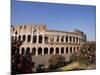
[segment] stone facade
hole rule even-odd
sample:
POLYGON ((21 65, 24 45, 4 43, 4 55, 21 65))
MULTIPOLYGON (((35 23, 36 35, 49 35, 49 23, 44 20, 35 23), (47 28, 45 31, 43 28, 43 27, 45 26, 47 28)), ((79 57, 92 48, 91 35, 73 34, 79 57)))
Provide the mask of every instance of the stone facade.
POLYGON ((63 31, 53 30, 48 30, 46 25, 42 25, 43 24, 39 25, 24 25, 12 26, 11 29, 11 34, 13 39, 15 39, 23 41, 23 43, 19 49, 18 49, 20 54, 24 54, 29 52, 32 53, 33 57, 37 56, 41 56, 41 57, 45 55, 45 56, 48 55, 60 54, 61 55, 69 55, 75 52, 78 52, 82 44, 87 41, 86 37, 86 33, 85 35, 82 31, 76 30, 72 32, 63 31))

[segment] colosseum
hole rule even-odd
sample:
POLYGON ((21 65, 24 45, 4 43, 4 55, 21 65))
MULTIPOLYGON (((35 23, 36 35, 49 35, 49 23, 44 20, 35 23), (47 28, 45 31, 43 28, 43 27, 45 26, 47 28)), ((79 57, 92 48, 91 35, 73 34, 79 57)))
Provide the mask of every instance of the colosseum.
POLYGON ((46 66, 48 66, 48 60, 51 55, 58 54, 64 56, 66 59, 66 61, 69 61, 70 55, 75 52, 78 52, 79 51, 82 44, 87 41, 86 36, 87 35, 83 33, 85 32, 79 31, 81 30, 75 29, 75 30, 71 32, 63 31, 55 30, 51 30, 47 29, 47 26, 43 24, 36 24, 38 25, 32 24, 34 25, 20 25, 12 26, 11 29, 11 37, 14 39, 23 41, 23 43, 20 48, 17 49, 20 54, 24 54, 30 52, 32 55, 32 60, 36 62, 36 66, 38 64, 45 63, 46 66))

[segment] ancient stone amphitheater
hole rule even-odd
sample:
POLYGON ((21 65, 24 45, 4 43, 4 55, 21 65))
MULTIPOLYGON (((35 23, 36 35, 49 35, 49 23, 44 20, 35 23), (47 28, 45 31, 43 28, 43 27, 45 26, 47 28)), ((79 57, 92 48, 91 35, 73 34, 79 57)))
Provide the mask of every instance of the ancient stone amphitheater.
POLYGON ((51 55, 58 54, 63 56, 66 57, 66 61, 69 61, 69 58, 72 53, 77 52, 79 51, 82 44, 87 41, 86 37, 86 33, 85 35, 82 31, 78 30, 77 29, 71 32, 63 31, 55 30, 51 30, 47 29, 47 26, 42 24, 36 24, 38 25, 32 24, 34 25, 20 25, 12 26, 11 29, 11 38, 18 40, 23 41, 23 43, 20 48, 17 49, 17 52, 21 54, 24 54, 29 52, 31 53, 33 58, 32 58, 34 62, 35 60, 36 64, 37 65, 43 63, 45 63, 46 67, 48 64, 48 60, 51 55))

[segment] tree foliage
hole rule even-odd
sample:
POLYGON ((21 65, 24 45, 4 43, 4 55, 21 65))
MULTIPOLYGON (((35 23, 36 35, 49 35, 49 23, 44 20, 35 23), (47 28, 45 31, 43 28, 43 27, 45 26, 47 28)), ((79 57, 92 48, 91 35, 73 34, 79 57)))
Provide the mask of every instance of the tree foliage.
POLYGON ((34 69, 34 64, 36 63, 32 62, 32 57, 30 53, 22 55, 23 54, 19 54, 19 53, 15 51, 19 51, 17 49, 21 47, 19 46, 21 46, 23 42, 19 40, 11 39, 11 53, 12 51, 11 56, 11 74, 19 74, 30 73, 34 72, 32 70, 33 67, 34 69))
POLYGON ((49 58, 48 63, 49 61, 49 68, 51 69, 55 69, 65 65, 65 57, 64 57, 60 55, 53 55, 49 58))
POLYGON ((72 55, 70 60, 72 61, 76 60, 74 61, 79 61, 79 62, 87 64, 87 65, 92 64, 96 64, 96 43, 92 41, 90 41, 85 43, 84 43, 81 48, 79 52, 80 53, 75 53, 72 55))

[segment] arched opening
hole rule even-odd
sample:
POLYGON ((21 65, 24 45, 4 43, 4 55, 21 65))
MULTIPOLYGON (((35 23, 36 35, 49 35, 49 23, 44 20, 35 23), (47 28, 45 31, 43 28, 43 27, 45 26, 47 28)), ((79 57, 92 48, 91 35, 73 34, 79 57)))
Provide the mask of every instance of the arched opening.
POLYGON ((21 39, 21 35, 19 35, 18 38, 19 42, 21 39))
POLYGON ((30 48, 28 48, 30 47, 26 48, 26 54, 29 54, 30 52, 30 48))
POLYGON ((59 42, 59 35, 57 38, 57 42, 59 42))
POLYGON ((77 51, 79 51, 79 47, 77 47, 77 51))
POLYGON ((24 55, 25 51, 25 49, 26 48, 22 47, 21 52, 22 55, 24 55))
POLYGON ((18 47, 16 50, 16 54, 19 54, 20 50, 18 47))
POLYGON ((72 53, 72 47, 70 47, 70 53, 72 53))
POLYGON ((64 54, 64 47, 62 47, 61 50, 61 54, 64 54))
POLYGON ((50 49, 50 54, 53 54, 54 52, 54 48, 52 46, 50 49))
POLYGON ((16 35, 19 33, 16 31, 15 34, 16 35))
POLYGON ((32 41, 31 40, 31 35, 28 35, 27 38, 28 38, 27 41, 28 42, 32 41))
POLYGON ((66 47, 66 53, 68 53, 68 47, 66 47))
POLYGON ((62 36, 61 41, 62 42, 64 42, 64 36, 62 36))
POLYGON ((40 46, 38 49, 38 55, 42 55, 42 48, 40 46))
POLYGON ((76 42, 78 42, 78 36, 76 39, 76 42))
POLYGON ((33 35, 33 43, 36 43, 37 37, 36 35, 33 35))
POLYGON ((73 37, 73 42, 75 42, 75 37, 73 37))
POLYGON ((15 36, 15 40, 17 40, 17 36, 15 36))
POLYGON ((68 42, 68 37, 66 37, 66 42, 68 42))
POLYGON ((74 47, 74 53, 76 51, 76 47, 74 47))
POLYGON ((72 37, 70 37, 70 42, 72 42, 72 37))
POLYGON ((49 42, 48 41, 48 37, 46 35, 45 37, 45 43, 49 42))
POLYGON ((36 48, 34 46, 32 49, 32 55, 35 55, 36 53, 36 48))
POLYGON ((39 43, 42 43, 42 39, 43 39, 41 34, 40 36, 39 34, 39 43))
POLYGON ((59 48, 57 46, 56 50, 56 54, 59 54, 59 48))
POLYGON ((44 55, 47 54, 48 54, 48 48, 46 48, 48 47, 44 48, 44 55))
POLYGON ((23 41, 27 40, 26 39, 26 36, 24 34, 23 36, 23 41))

